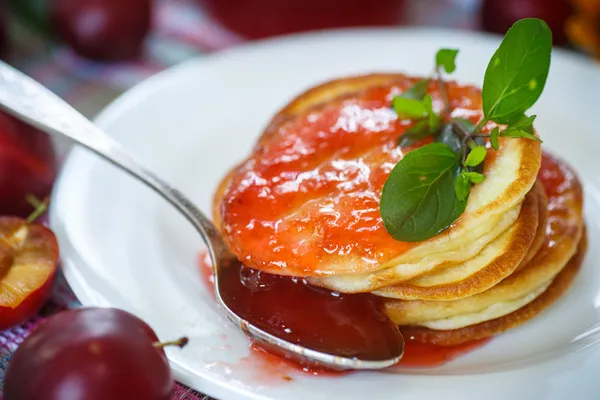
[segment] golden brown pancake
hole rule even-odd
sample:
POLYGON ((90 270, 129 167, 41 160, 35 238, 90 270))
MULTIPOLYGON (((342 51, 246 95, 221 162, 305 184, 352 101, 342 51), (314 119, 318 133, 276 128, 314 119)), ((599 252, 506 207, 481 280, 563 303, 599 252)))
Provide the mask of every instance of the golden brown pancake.
MULTIPOLYGON (((403 155, 397 148, 398 137, 414 122, 400 119, 390 107, 392 97, 420 79, 399 74, 375 74, 331 81, 311 89, 294 100, 273 118, 250 155, 228 174, 215 195, 213 216, 227 243, 236 256, 248 266, 275 274, 310 277, 312 283, 343 292, 368 291, 411 279, 441 267, 471 259, 512 226, 519 215, 522 201, 534 184, 541 157, 539 142, 521 139, 501 140, 501 149, 485 161, 486 180, 473 188, 466 211, 452 227, 431 239, 415 243, 396 241, 385 231, 379 213, 379 200, 382 186, 393 167, 403 155)), ((448 82, 448 89, 454 115, 477 121, 481 118, 481 95, 479 89, 448 82)), ((441 94, 433 81, 429 88, 436 109, 441 107, 441 94)))
POLYGON ((526 258, 531 258, 539 249, 544 239, 547 218, 542 217, 544 225, 539 225, 540 215, 547 214, 547 203, 542 186, 538 182, 526 197, 522 206, 519 218, 508 230, 490 244, 474 258, 458 265, 453 265, 410 281, 382 288, 373 293, 385 297, 407 300, 454 300, 474 295, 490 288, 511 274, 522 262, 526 258), (540 245, 533 242, 541 236, 540 245), (545 207, 540 211, 539 206, 545 207))
POLYGON ((398 326, 411 325, 426 329, 442 332, 455 331, 509 314, 531 302, 542 295, 576 252, 583 233, 582 204, 582 193, 581 186, 572 170, 565 164, 545 154, 542 163, 539 179, 548 197, 548 220, 545 240, 540 249, 527 265, 490 289, 472 296, 452 301, 419 301, 385 300, 386 313, 398 326))
POLYGON ((421 343, 428 343, 443 346, 452 346, 467 342, 491 337, 524 324, 538 315, 550 306, 567 291, 578 272, 584 259, 587 247, 587 237, 584 235, 579 245, 577 253, 573 257, 553 280, 551 285, 539 296, 534 300, 516 311, 498 318, 454 330, 436 330, 418 326, 401 326, 400 329, 404 336, 421 343))
POLYGON ((310 277, 306 278, 309 283, 335 291, 346 293, 373 292, 398 283, 422 276, 428 275, 448 267, 469 264, 469 268, 476 270, 483 268, 493 259, 494 254, 489 254, 484 258, 477 257, 484 249, 488 248, 493 252, 500 255, 502 248, 510 245, 502 237, 516 222, 520 214, 521 204, 495 219, 489 220, 475 227, 457 242, 457 248, 451 250, 450 254, 447 254, 447 260, 436 263, 436 258, 431 258, 426 255, 416 262, 396 265, 395 267, 382 269, 364 274, 360 274, 324 277, 310 277), (492 246, 498 239, 502 247, 492 246))
MULTIPOLYGON (((248 267, 274 274, 303 277, 311 284, 344 293, 373 292, 382 297, 385 311, 404 333, 420 342, 451 345, 487 337, 519 325, 541 312, 566 290, 581 264, 587 243, 584 233, 581 187, 573 172, 564 164, 542 153, 539 141, 501 137, 499 151, 489 150, 483 167, 486 179, 472 188, 465 212, 450 228, 438 235, 420 242, 395 241, 386 231, 379 213, 381 190, 392 169, 406 153, 432 140, 428 138, 410 147, 398 148, 398 139, 415 121, 399 119, 391 104, 392 99, 422 78, 398 74, 372 74, 328 81, 304 92, 279 111, 269 123, 249 155, 230 171, 220 183, 213 199, 213 218, 231 251, 248 267)), ((482 117, 480 89, 448 81, 447 90, 453 117, 467 118, 476 124, 482 117)), ((431 80, 428 89, 435 110, 440 110, 444 102, 436 82, 431 80)), ((483 130, 491 130, 496 125, 489 123, 483 130)))

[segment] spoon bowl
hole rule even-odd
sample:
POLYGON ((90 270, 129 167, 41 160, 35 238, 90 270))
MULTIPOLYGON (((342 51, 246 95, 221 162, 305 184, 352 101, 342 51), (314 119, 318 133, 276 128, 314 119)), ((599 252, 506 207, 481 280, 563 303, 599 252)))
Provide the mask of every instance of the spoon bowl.
POLYGON ((316 366, 337 370, 356 369, 381 369, 394 365, 402 358, 404 346, 401 336, 399 345, 395 354, 377 359, 364 359, 319 351, 285 340, 258 327, 251 320, 242 318, 234 312, 224 300, 220 289, 219 272, 221 268, 238 262, 228 248, 216 227, 186 196, 158 176, 154 172, 143 166, 114 140, 68 104, 39 83, 0 60, 0 107, 14 116, 49 134, 64 136, 85 147, 120 168, 151 188, 184 215, 200 234, 207 246, 213 267, 215 292, 217 303, 231 321, 241 328, 251 339, 272 352, 305 365, 316 366))

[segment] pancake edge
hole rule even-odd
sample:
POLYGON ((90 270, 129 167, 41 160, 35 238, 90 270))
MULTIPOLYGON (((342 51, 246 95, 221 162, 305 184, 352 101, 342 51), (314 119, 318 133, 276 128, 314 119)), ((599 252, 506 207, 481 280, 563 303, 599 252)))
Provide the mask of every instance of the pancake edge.
POLYGON ((549 287, 538 297, 523 307, 507 315, 462 328, 451 330, 435 330, 418 326, 399 326, 400 330, 404 336, 417 342, 445 346, 453 346, 494 336, 522 325, 540 314, 558 300, 561 296, 567 292, 581 267, 586 253, 588 243, 585 229, 576 253, 561 271, 553 280, 549 287))

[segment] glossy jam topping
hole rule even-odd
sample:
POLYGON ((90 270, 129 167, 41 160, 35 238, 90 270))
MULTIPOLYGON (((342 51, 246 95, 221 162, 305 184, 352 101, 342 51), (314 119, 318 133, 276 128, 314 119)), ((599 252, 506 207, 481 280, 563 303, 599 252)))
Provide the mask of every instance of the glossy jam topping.
MULTIPOLYGON (((399 149, 397 143, 400 136, 413 122, 399 119, 391 107, 391 99, 412 84, 413 80, 403 79, 392 85, 370 88, 343 100, 332 101, 321 107, 270 128, 270 135, 234 173, 222 200, 220 209, 225 237, 233 251, 246 266, 278 274, 300 276, 365 272, 409 249, 413 244, 396 241, 386 231, 380 216, 379 203, 382 187, 393 167, 409 149, 399 149), (347 270, 357 264, 351 260, 359 260, 361 271, 347 270)), ((481 100, 478 89, 449 84, 449 92, 454 115, 469 118, 475 122, 479 120, 481 100)), ((435 107, 439 110, 443 104, 433 82, 430 87, 435 107)))

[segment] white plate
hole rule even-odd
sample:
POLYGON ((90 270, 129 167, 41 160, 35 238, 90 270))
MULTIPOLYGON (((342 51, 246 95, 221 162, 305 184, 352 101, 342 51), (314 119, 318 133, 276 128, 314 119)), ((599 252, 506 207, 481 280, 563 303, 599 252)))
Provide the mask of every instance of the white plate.
MULTIPOLYGON (((585 263, 571 290, 542 315, 521 328, 502 335, 480 349, 439 368, 402 374, 385 372, 356 373, 339 377, 315 377, 292 370, 273 368, 254 356, 249 357, 248 342, 242 333, 225 320, 216 307, 197 270, 197 255, 204 245, 186 221, 148 189, 85 150, 77 149, 69 155, 55 190, 50 223, 60 239, 65 276, 83 305, 119 306, 145 319, 163 339, 187 335, 192 339, 186 349, 168 351, 177 378, 195 389, 221 399, 420 399, 557 399, 593 399, 600 390, 600 346, 589 346, 597 341, 600 324, 600 183, 599 173, 600 141, 597 120, 600 109, 600 69, 582 57, 555 50, 546 90, 535 108, 537 127, 543 134, 545 148, 555 151, 575 166, 585 184, 586 216, 591 244, 585 263), (292 381, 281 379, 288 373, 292 381)), ((177 185, 208 214, 214 187, 225 172, 246 155, 271 115, 297 93, 328 78, 375 71, 401 71, 423 74, 431 70, 435 51, 441 47, 460 48, 456 78, 480 85, 487 62, 498 44, 498 38, 453 31, 411 30, 358 30, 318 33, 266 41, 194 60, 153 77, 122 96, 104 111, 97 122, 152 168, 177 185)))

